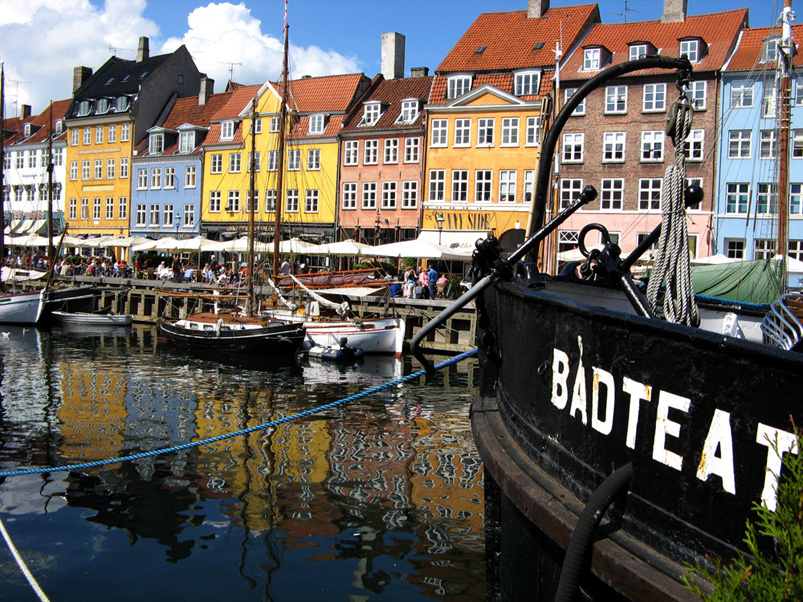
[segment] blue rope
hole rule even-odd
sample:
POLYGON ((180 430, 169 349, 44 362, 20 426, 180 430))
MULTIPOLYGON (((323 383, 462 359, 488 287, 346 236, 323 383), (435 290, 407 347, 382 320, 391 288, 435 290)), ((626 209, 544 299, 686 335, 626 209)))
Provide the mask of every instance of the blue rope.
MULTIPOLYGON (((0 477, 6 477, 57 472, 86 469, 156 456, 212 443, 266 429, 309 416, 367 396, 384 390, 424 375, 426 371, 422 369, 416 372, 343 399, 312 409, 259 425, 195 442, 186 443, 162 449, 139 453, 133 455, 72 465, 45 468, 0 472, 0 477)), ((439 370, 476 355, 479 349, 475 348, 435 365, 434 369, 439 370)))

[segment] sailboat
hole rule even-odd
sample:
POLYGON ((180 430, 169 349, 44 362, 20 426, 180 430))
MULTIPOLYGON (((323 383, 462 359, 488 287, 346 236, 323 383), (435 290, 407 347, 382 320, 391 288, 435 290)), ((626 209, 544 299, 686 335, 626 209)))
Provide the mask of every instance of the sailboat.
MULTIPOLYGON (((9 324, 34 325, 40 321, 46 302, 46 287, 38 291, 30 292, 22 292, 9 289, 8 281, 0 281, 0 323, 9 324)), ((4 173, 4 97, 5 87, 4 66, 0 63, 0 262, 5 261, 5 241, 4 196, 3 191, 5 186, 4 173)))
MULTIPOLYGON (((468 301, 477 301, 481 393, 472 405, 472 432, 485 468, 488 556, 495 559, 487 579, 505 592, 538 592, 564 600, 573 599, 581 586, 588 600, 689 600, 683 581, 686 563, 703 563, 744 550, 744 523, 754 519, 753 503, 775 510, 784 454, 799 453, 795 430, 801 422, 800 400, 803 387, 803 355, 744 339, 722 327, 737 320, 737 310, 725 307, 707 325, 688 304, 693 294, 665 278, 664 303, 656 307, 631 280, 630 267, 667 229, 662 224, 625 260, 603 225, 594 223, 592 243, 602 234, 604 248, 593 249, 580 238, 580 248, 587 260, 573 276, 550 277, 540 272, 538 248, 570 215, 597 196, 591 185, 567 208, 542 226, 549 195, 551 162, 540 163, 532 221, 539 230, 505 259, 495 239, 479 243, 473 266, 474 286, 414 336, 412 351, 429 370, 432 366, 419 347, 429 334, 468 301)), ((692 64, 685 58, 655 55, 613 65, 587 80, 559 112, 541 147, 541 157, 553 157, 564 126, 581 101, 616 78, 643 69, 669 69, 691 74, 692 64)), ((672 199, 682 207, 701 200, 699 187, 683 187, 682 170, 673 174, 681 183, 672 199)), ((689 257, 688 247, 676 254, 681 262, 689 257)), ((667 256, 659 243, 657 264, 667 256)))
MULTIPOLYGON (((161 318, 158 323, 159 333, 167 340, 180 345, 214 351, 252 352, 275 355, 292 354, 299 350, 305 338, 305 329, 303 324, 278 319, 270 315, 259 312, 259 303, 254 294, 255 263, 254 258, 255 223, 253 209, 249 213, 248 279, 245 307, 241 309, 236 306, 211 312, 195 312, 184 318, 176 319, 161 318)), ((255 137, 256 97, 251 105, 250 134, 251 145, 250 188, 251 199, 255 198, 255 137)), ((287 28, 285 24, 285 57, 287 52, 287 28)))

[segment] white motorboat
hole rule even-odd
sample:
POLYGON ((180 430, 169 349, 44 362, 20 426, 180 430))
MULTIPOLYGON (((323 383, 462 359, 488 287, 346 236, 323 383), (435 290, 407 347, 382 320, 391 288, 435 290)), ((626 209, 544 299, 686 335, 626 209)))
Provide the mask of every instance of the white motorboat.
POLYGON ((53 311, 52 314, 55 320, 60 323, 67 324, 101 325, 116 326, 128 326, 132 324, 133 320, 133 316, 129 314, 107 314, 84 312, 71 312, 53 311))

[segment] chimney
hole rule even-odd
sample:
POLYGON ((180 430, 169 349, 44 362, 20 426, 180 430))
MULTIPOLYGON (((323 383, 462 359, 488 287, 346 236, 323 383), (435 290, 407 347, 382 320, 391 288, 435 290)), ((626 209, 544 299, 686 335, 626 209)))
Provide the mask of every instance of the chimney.
POLYGON ((26 104, 22 104, 21 107, 21 112, 20 119, 26 119, 30 117, 31 115, 31 105, 26 104))
POLYGON ((671 23, 684 22, 687 15, 687 6, 688 0, 664 0, 664 9, 661 22, 666 23, 671 23))
POLYGON ((90 78, 93 72, 92 68, 82 66, 74 67, 73 86, 73 94, 90 78))
POLYGON ((200 85, 199 98, 199 106, 203 106, 208 102, 209 98, 214 92, 214 79, 209 78, 204 75, 201 79, 200 85))
POLYGON ((528 4, 527 17, 530 18, 539 18, 543 16, 550 7, 549 0, 529 0, 528 4))
POLYGON ((149 58, 149 38, 142 35, 139 39, 136 62, 140 63, 149 58))
POLYGON ((416 67, 411 69, 411 78, 420 78, 427 77, 429 73, 429 67, 416 67))
POLYGON ((392 32, 381 35, 381 70, 383 77, 387 80, 400 78, 404 78, 405 46, 405 36, 399 33, 392 32))

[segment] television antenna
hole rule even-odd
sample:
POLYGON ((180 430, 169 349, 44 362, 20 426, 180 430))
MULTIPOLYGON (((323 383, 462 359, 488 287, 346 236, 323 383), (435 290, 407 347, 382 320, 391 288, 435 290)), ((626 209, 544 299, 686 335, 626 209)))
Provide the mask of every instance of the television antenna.
POLYGON ((222 61, 218 63, 229 65, 229 74, 230 72, 229 81, 233 81, 233 75, 234 67, 237 66, 242 66, 243 62, 222 62, 222 61))
POLYGON ((129 52, 134 52, 134 49, 122 48, 118 47, 114 47, 110 45, 108 48, 109 52, 110 52, 116 57, 118 52, 122 51, 129 52))
POLYGON ((12 102, 14 115, 18 115, 19 86, 20 83, 31 83, 30 81, 24 80, 20 80, 8 79, 7 81, 11 84, 15 84, 14 99, 12 102))
POLYGON ((622 13, 608 15, 614 17, 623 17, 623 23, 627 23, 628 14, 632 12, 640 13, 641 11, 634 9, 628 7, 628 0, 624 0, 624 8, 622 13))

